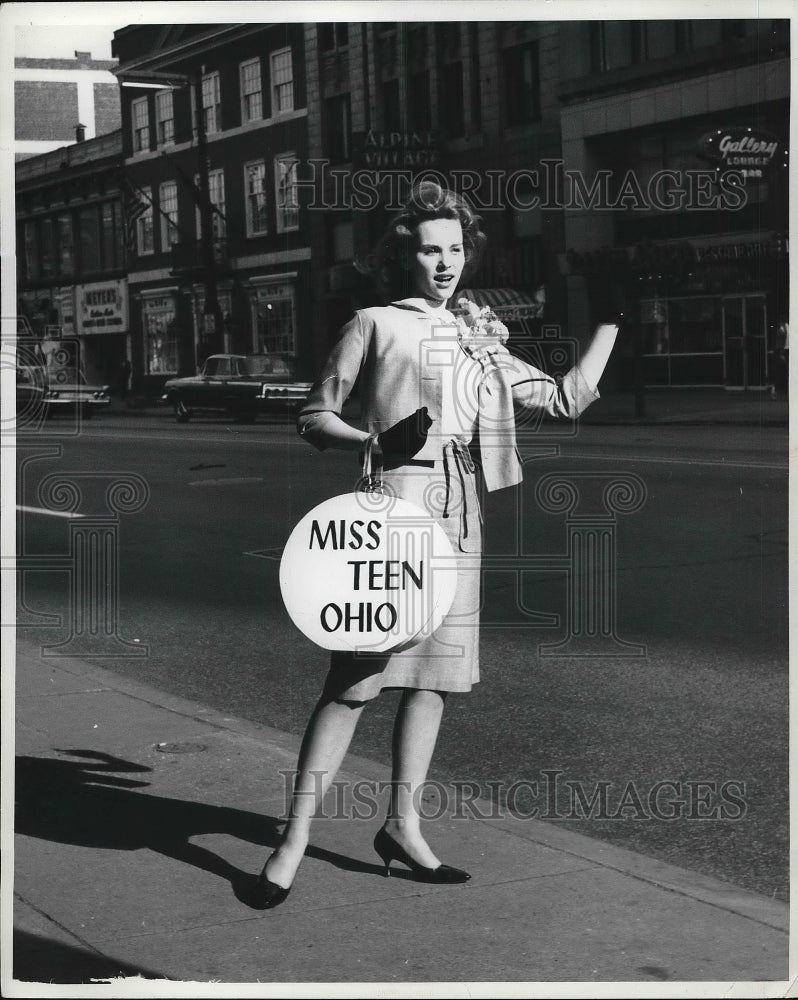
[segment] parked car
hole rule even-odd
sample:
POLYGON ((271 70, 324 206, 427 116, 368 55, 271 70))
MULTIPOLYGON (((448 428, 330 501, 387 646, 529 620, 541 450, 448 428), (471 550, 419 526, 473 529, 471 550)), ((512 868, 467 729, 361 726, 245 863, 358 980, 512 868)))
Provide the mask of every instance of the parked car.
POLYGON ((18 415, 40 413, 46 417, 67 413, 71 415, 78 414, 84 419, 89 419, 96 413, 110 406, 109 386, 89 385, 83 373, 75 368, 52 368, 34 365, 21 365, 16 368, 16 389, 17 411, 18 415))
POLYGON ((240 355, 236 354, 217 354, 208 357, 198 375, 169 379, 164 386, 162 401, 171 406, 178 422, 187 422, 195 412, 227 412, 238 422, 251 423, 262 413, 285 408, 289 410, 296 409, 305 401, 312 383, 295 380, 294 358, 281 355, 263 354, 240 355))

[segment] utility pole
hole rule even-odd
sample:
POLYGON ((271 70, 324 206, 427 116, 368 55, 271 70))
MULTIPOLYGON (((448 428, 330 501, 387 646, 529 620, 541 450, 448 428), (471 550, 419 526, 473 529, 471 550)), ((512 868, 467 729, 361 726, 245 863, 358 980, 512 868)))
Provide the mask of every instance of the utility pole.
POLYGON ((204 293, 204 305, 200 338, 200 365, 210 354, 221 348, 222 321, 218 298, 217 271, 213 218, 214 210, 211 202, 205 114, 202 87, 202 73, 198 72, 193 75, 196 121, 199 187, 200 191, 200 258, 202 262, 204 293))

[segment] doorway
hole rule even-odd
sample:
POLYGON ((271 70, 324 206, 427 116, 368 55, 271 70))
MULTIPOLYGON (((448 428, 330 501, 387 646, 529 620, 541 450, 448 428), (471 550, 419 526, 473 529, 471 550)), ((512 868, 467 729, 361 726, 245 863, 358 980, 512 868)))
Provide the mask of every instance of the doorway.
POLYGON ((722 300, 722 320, 724 351, 724 380, 726 389, 765 389, 768 384, 767 327, 767 309, 765 295, 726 296, 722 300))

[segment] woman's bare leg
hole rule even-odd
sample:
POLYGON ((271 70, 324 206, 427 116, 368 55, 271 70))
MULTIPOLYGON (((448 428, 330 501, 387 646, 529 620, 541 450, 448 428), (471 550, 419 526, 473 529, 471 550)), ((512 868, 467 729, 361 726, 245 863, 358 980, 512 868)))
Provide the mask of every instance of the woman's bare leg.
POLYGON ((310 718, 300 750, 297 773, 289 816, 281 845, 268 861, 267 878, 283 888, 290 888, 308 843, 311 822, 345 757, 365 702, 344 702, 322 698, 310 718))
POLYGON ((393 757, 391 799, 385 826, 387 832, 422 866, 435 868, 441 863, 421 835, 419 809, 422 786, 426 780, 440 726, 445 700, 445 693, 429 690, 404 690, 397 714, 393 737, 393 757))

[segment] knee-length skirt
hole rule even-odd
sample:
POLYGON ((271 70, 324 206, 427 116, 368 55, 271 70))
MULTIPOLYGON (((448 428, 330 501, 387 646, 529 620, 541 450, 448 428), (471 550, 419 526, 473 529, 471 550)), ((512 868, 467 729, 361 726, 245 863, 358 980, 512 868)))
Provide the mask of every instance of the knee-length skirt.
POLYGON ((442 459, 434 462, 415 462, 394 467, 387 463, 381 475, 385 490, 420 507, 434 517, 450 541, 455 557, 457 580, 455 595, 451 608, 436 631, 411 648, 389 653, 333 652, 324 691, 327 697, 355 701, 369 701, 386 688, 411 688, 466 693, 479 679, 479 630, 482 535, 482 520, 474 466, 467 448, 453 441, 444 447, 442 459))

